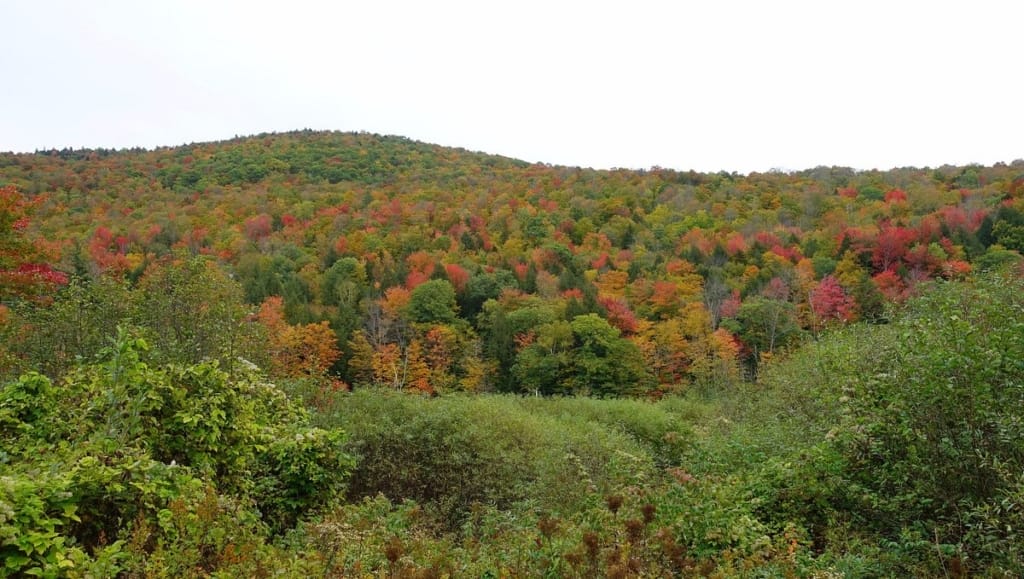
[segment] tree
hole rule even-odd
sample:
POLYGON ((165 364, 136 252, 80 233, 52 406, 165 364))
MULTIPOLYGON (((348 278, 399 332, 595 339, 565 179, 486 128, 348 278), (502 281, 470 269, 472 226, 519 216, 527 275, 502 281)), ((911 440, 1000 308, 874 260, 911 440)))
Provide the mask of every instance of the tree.
POLYGON ((355 330, 346 345, 349 356, 347 367, 348 373, 346 377, 351 385, 368 385, 374 383, 374 350, 367 339, 364 330, 355 330))
POLYGON ((874 323, 884 321, 885 298, 872 279, 868 275, 863 275, 854 287, 851 293, 851 297, 855 300, 857 315, 859 319, 874 323))
POLYGON ((247 219, 244 223, 244 232, 247 238, 253 242, 257 242, 266 238, 272 233, 272 217, 266 214, 261 214, 247 219))
POLYGON ((406 311, 413 322, 420 323, 453 323, 457 318, 458 309, 455 290, 451 283, 446 280, 430 280, 415 287, 412 291, 406 311))
POLYGON ((744 301, 740 307, 734 323, 738 325, 737 332, 738 336, 751 352, 749 362, 752 370, 756 371, 759 363, 765 355, 770 356, 778 349, 786 346, 796 340, 800 333, 800 328, 797 321, 795 308, 792 303, 758 297, 754 297, 744 301))
POLYGON ((854 301, 839 284, 835 277, 829 275, 824 278, 812 292, 810 298, 811 307, 817 319, 822 323, 833 321, 849 322, 853 320, 856 312, 854 301))
POLYGON ((505 289, 519 287, 513 272, 506 270, 500 270, 492 273, 479 273, 471 277, 466 284, 465 290, 459 297, 460 313, 467 319, 473 319, 479 313, 487 300, 498 298, 505 289))
POLYGON ((422 346, 418 339, 413 339, 406 350, 405 370, 405 387, 422 393, 431 394, 435 393, 431 381, 431 374, 430 369, 424 359, 424 354, 422 346))
POLYGON ((574 318, 570 324, 575 341, 575 346, 570 383, 574 392, 592 394, 604 397, 609 396, 636 395, 650 386, 650 377, 643 365, 641 353, 635 344, 620 337, 620 331, 596 314, 584 314, 574 318))
POLYGON ((571 322, 559 321, 538 326, 534 339, 526 344, 519 353, 512 371, 523 391, 534 391, 545 395, 562 394, 591 394, 599 396, 637 395, 651 385, 651 377, 644 368, 642 354, 636 345, 620 336, 620 332, 601 317, 593 313, 576 316, 571 322))
POLYGON ((709 273, 703 288, 703 301, 706 308, 711 316, 711 323, 712 327, 717 328, 720 321, 723 316, 723 307, 725 303, 730 297, 731 294, 730 289, 725 282, 721 268, 713 268, 709 273))
POLYGON ((535 338, 517 353, 511 372, 517 382, 518 389, 523 392, 534 392, 545 395, 568 394, 572 392, 567 380, 571 372, 571 351, 573 347, 573 333, 569 323, 561 320, 536 327, 535 338))
POLYGON ((639 337, 638 345, 643 355, 645 365, 661 385, 674 385, 683 381, 690 366, 690 361, 688 349, 689 345, 682 321, 678 318, 672 318, 668 320, 657 322, 644 322, 639 337))
POLYGON ((335 335, 326 321, 308 324, 290 325, 284 319, 282 298, 272 295, 261 306, 258 315, 259 321, 267 328, 271 368, 276 375, 288 377, 300 377, 304 376, 323 377, 331 366, 340 358, 341 354, 338 348, 335 335))
POLYGON ((117 327, 131 324, 133 294, 126 284, 104 276, 94 280, 76 278, 55 294, 53 303, 44 307, 33 305, 17 308, 18 316, 33 330, 25 333, 23 338, 11 343, 11 347, 22 356, 29 367, 55 378, 62 376, 81 360, 93 358, 117 336, 117 327))
POLYGON ((367 277, 364 265, 352 257, 345 257, 337 260, 324 273, 322 279, 321 300, 326 305, 338 306, 345 311, 355 312, 356 308, 366 289, 367 277))
POLYGON ((598 302, 606 311, 606 317, 609 323, 621 331, 624 335, 632 335, 636 333, 638 328, 636 315, 632 311, 624 299, 611 297, 598 298, 598 302))
POLYGON ((457 292, 461 293, 465 291, 471 275, 463 267, 458 264, 450 263, 445 265, 445 271, 449 281, 452 283, 457 292))
POLYGON ((913 230, 894 226, 884 226, 878 234, 872 257, 873 264, 878 272, 895 269, 906 253, 908 246, 914 241, 916 236, 913 230))
POLYGON ((262 346, 259 332, 249 321, 249 308, 244 305, 241 287, 224 273, 214 262, 203 257, 189 257, 166 260, 152 264, 145 272, 134 295, 132 320, 146 330, 147 337, 166 360, 182 363, 197 363, 207 359, 219 359, 228 369, 235 365, 239 356, 252 360, 262 360, 262 346))
POLYGON ((405 383, 405 366, 401 350, 396 343, 387 343, 378 348, 374 353, 373 360, 374 383, 397 389, 402 388, 405 383))
POLYGON ((648 301, 655 315, 662 319, 671 318, 677 314, 682 303, 680 287, 675 282, 669 281, 656 281, 653 285, 651 294, 648 301))
POLYGON ((321 301, 324 305, 337 307, 335 312, 329 313, 331 325, 335 332, 339 343, 347 342, 355 329, 359 327, 368 290, 366 272, 363 264, 351 257, 345 257, 337 260, 323 275, 321 286, 321 301))

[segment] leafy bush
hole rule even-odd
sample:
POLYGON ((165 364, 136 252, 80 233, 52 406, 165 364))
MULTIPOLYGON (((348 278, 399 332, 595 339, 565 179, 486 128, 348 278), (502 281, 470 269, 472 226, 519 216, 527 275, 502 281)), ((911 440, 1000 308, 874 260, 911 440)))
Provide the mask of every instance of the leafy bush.
POLYGON ((877 351, 865 351, 860 354, 873 360, 870 368, 857 376, 844 401, 850 419, 840 432, 839 444, 850 459, 852 472, 883 499, 878 508, 912 518, 951 520, 963 503, 990 501, 1006 484, 1005 472, 1024 464, 1024 429, 1020 402, 1024 396, 1024 284, 1021 280, 994 276, 970 284, 942 283, 911 304, 907 317, 895 325, 895 341, 877 351))
POLYGON ((477 501, 504 509, 525 501, 552 512, 569 512, 592 494, 605 492, 652 476, 654 463, 650 452, 633 437, 583 417, 553 416, 535 411, 535 406, 513 396, 454 396, 430 399, 372 390, 359 390, 351 394, 340 394, 342 402, 320 420, 353 433, 348 448, 360 458, 351 480, 351 496, 373 496, 379 492, 394 500, 413 499, 433 509, 450 529, 459 527, 477 501))
POLYGON ((822 542, 842 528, 856 528, 873 535, 897 562, 894 573, 945 574, 966 567, 1016 575, 1023 565, 1016 543, 1021 496, 1020 475, 1024 462, 1024 279, 993 275, 970 282, 941 282, 907 304, 905 309, 889 326, 869 326, 836 332, 771 369, 765 379, 769 389, 792 407, 792 418, 808 436, 804 445, 794 444, 761 472, 753 486, 764 501, 759 511, 771 521, 795 520, 813 529, 822 542))
POLYGON ((235 371, 241 357, 268 367, 266 339, 263 328, 251 319, 250 307, 244 303, 241 287, 213 262, 201 257, 182 257, 177 260, 166 259, 150 266, 136 288, 104 275, 96 279, 74 278, 53 297, 53 303, 44 307, 30 302, 20 303, 14 310, 14 323, 0 324, 0 338, 11 337, 10 350, 17 356, 6 366, 0 366, 0 371, 10 375, 13 369, 37 371, 53 378, 60 378, 72 369, 93 359, 117 336, 117 327, 132 326, 155 348, 146 355, 163 363, 194 364, 207 360, 219 360, 222 370, 235 371))
POLYGON ((683 455, 694 442, 693 423, 700 419, 705 411, 701 404, 695 401, 681 398, 669 398, 656 402, 642 400, 614 399, 601 400, 583 397, 545 399, 533 397, 520 399, 519 403, 524 410, 562 420, 577 421, 584 420, 628 435, 644 445, 653 455, 658 465, 664 467, 678 464, 683 455))
POLYGON ((343 451, 344 435, 341 431, 310 428, 307 412, 291 403, 276 387, 261 382, 256 374, 232 379, 212 362, 191 366, 149 367, 140 356, 149 346, 123 332, 96 364, 73 370, 57 389, 44 375, 28 374, 0 389, 0 438, 4 443, 0 474, 0 547, 5 573, 54 575, 90 571, 107 576, 137 564, 149 569, 175 570, 151 558, 167 545, 202 551, 175 554, 182 563, 190 557, 209 558, 208 549, 227 549, 227 538, 216 536, 243 527, 251 545, 262 545, 267 530, 281 533, 306 514, 324 507, 339 497, 352 466, 352 458, 343 451), (122 548, 134 540, 130 553, 122 548), (202 527, 189 529, 192 520, 202 527))

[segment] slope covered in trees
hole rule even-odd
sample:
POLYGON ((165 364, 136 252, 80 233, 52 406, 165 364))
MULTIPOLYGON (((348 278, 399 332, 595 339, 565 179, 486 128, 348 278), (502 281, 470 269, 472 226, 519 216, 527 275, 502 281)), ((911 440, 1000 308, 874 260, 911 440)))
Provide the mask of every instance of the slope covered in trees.
MULTIPOLYGON (((541 165, 370 134, 298 132, 146 151, 72 150, 0 155, 0 178, 7 199, 18 195, 35 210, 31 220, 17 218, 24 235, 47 248, 53 281, 104 276, 137 284, 174 257, 209 255, 243 286, 245 301, 254 309, 267 302, 291 325, 327 323, 333 333, 333 344, 324 344, 330 372, 351 385, 376 384, 429 391, 464 390, 616 394, 656 393, 752 372, 762 360, 832 326, 884 319, 884 303, 902 301, 929 278, 957 279, 1017 258, 1024 247, 1024 164, 865 171, 823 167, 795 173, 702 174, 661 169, 600 171, 541 165), (642 368, 630 368, 625 359, 642 359, 642 368)), ((1 264, 7 279, 36 265, 1 264)))

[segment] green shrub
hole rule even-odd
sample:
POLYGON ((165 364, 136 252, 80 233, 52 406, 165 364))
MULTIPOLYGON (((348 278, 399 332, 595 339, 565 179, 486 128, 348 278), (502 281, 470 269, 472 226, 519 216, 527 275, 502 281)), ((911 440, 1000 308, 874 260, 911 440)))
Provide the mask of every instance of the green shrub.
POLYGON ((770 521, 794 520, 812 529, 822 543, 842 528, 856 528, 874 539, 893 559, 895 572, 906 574, 955 574, 960 567, 1017 575, 1022 565, 1019 549, 1020 474, 1024 461, 1024 279, 991 274, 970 282, 938 282, 911 301, 889 326, 863 326, 834 333, 770 369, 766 378, 767 390, 793 408, 790 418, 808 435, 804 445, 793 444, 762 472, 752 486, 764 502, 758 511, 770 521))
POLYGON ((694 435, 691 425, 703 416, 705 410, 698 402, 681 398, 669 398, 655 402, 631 399, 597 399, 585 397, 574 397, 545 399, 534 397, 521 399, 520 404, 524 410, 567 421, 587 421, 628 435, 644 445, 654 456, 658 465, 663 467, 678 464, 682 456, 693 443, 694 435))
POLYGON ((652 476, 654 466, 650 451, 630 435, 582 417, 552 416, 536 411, 521 398, 510 396, 452 396, 431 399, 373 390, 359 390, 351 394, 341 394, 343 401, 335 405, 333 414, 321 418, 325 424, 338 425, 352 434, 348 448, 360 458, 351 479, 351 496, 373 496, 380 492, 394 500, 412 499, 432 508, 449 528, 458 528, 475 502, 479 502, 506 509, 525 501, 553 512, 570 512, 589 496, 652 476))
POLYGON ((177 572, 187 568, 167 564, 168 553, 183 548, 172 557, 181 564, 214 569, 209 549, 227 549, 229 541, 216 534, 246 535, 249 547, 262 545, 267 532, 284 532, 305 515, 325 507, 340 497, 353 461, 343 449, 345 437, 341 431, 310 428, 308 414, 256 375, 237 375, 233 380, 213 362, 189 366, 150 367, 140 359, 148 344, 123 332, 114 345, 104 351, 98 363, 76 369, 57 387, 41 374, 27 374, 0 389, 0 438, 5 443, 0 463, 0 544, 5 574, 40 574, 47 576, 86 573, 113 575, 134 565, 177 572), (144 535, 129 551, 123 550, 125 542, 144 535))
POLYGON ((912 303, 906 317, 895 325, 895 340, 876 351, 862 350, 861 355, 873 363, 855 378, 844 400, 849 417, 836 440, 850 461, 850 470, 855 479, 878 494, 877 509, 905 521, 919 519, 954 522, 964 505, 990 501, 1007 488, 1006 472, 1018 471, 1024 464, 1024 336, 1024 283, 1019 279, 991 277, 972 283, 941 283, 912 303))
POLYGON ((64 528, 78 519, 76 502, 68 489, 67 478, 53 478, 33 476, 29 473, 9 473, 0 477, 0 575, 7 576, 19 573, 56 576, 63 570, 73 566, 72 553, 76 548, 63 533, 64 528))

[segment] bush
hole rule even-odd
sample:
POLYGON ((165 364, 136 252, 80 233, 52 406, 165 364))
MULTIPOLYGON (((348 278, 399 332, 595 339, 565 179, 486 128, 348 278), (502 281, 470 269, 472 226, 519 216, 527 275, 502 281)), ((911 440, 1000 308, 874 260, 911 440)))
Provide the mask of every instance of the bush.
POLYGON ((353 434, 348 449, 360 459, 351 479, 351 496, 373 496, 380 492, 394 500, 412 499, 429 507, 449 529, 458 528, 478 501, 504 510, 524 501, 552 512, 569 512, 594 495, 652 476, 655 463, 646 447, 627 434, 582 417, 553 416, 538 412, 523 399, 511 396, 456 396, 428 399, 403 394, 360 389, 353 394, 339 394, 345 402, 337 404, 333 414, 322 417, 326 424, 338 425, 353 434))
MULTIPOLYGON (((5 574, 65 575, 68 569, 91 569, 100 575, 113 575, 130 556, 121 547, 142 534, 148 537, 134 546, 129 560, 152 569, 150 556, 168 544, 197 549, 226 548, 220 529, 236 518, 261 545, 267 529, 277 533, 293 526, 299 518, 324 507, 339 497, 352 467, 352 458, 342 450, 345 438, 341 431, 310 428, 307 412, 288 401, 282 392, 253 375, 231 379, 212 362, 189 366, 149 367, 139 356, 148 347, 144 341, 122 332, 115 344, 104 351, 99 363, 73 370, 57 389, 44 375, 28 374, 0 389, 0 438, 3 442, 0 483, 0 546, 5 574), (194 520, 210 528, 182 530, 180 520, 194 520), (218 504, 225 508, 223 517, 213 517, 208 510, 218 504), (165 524, 168 513, 180 515, 174 525, 165 524)), ((178 553, 179 560, 209 558, 205 553, 178 553)))
POLYGON ((1018 472, 1024 465, 1024 350, 1024 283, 1019 279, 988 277, 973 283, 941 283, 911 304, 906 316, 895 325, 893 341, 877 351, 863 350, 861 355, 873 362, 855 378, 844 401, 849 418, 836 441, 850 460, 851 473, 865 486, 877 492, 879 510, 899 516, 898 521, 922 519, 954 523, 964 505, 990 501, 1007 488, 1006 472, 1018 472))
POLYGON ((706 411, 699 403, 681 398, 669 398, 657 402, 625 399, 598 399, 582 397, 544 399, 533 397, 520 399, 520 404, 524 410, 562 420, 592 422, 596 426, 609 428, 632 437, 652 453, 658 466, 665 467, 678 464, 682 457, 694 442, 694 434, 691 425, 706 411))
POLYGON ((970 282, 938 282, 909 304, 889 326, 869 326, 836 332, 768 371, 767 385, 792 405, 795 418, 810 436, 805 446, 793 445, 801 461, 795 468, 770 466, 757 483, 765 502, 760 511, 771 520, 798 520, 822 536, 848 525, 873 535, 899 562, 899 573, 946 574, 964 566, 1017 575, 1022 566, 1016 530, 1021 506, 1020 474, 1024 465, 1024 280, 993 274, 970 282))

